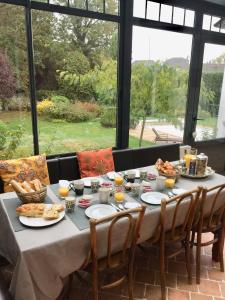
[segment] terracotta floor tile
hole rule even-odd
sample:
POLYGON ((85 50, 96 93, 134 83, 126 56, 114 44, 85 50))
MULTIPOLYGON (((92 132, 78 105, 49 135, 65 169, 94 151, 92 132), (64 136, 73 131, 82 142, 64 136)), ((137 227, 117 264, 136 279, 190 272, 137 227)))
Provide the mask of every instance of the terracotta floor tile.
POLYGON ((147 286, 146 295, 148 300, 161 300, 161 288, 158 286, 149 285, 147 286))
POLYGON ((182 275, 187 275, 186 266, 186 265, 187 264, 178 262, 170 261, 168 263, 168 272, 170 273, 174 273, 182 275))
POLYGON ((195 281, 193 278, 193 281, 191 285, 189 284, 188 283, 187 277, 182 276, 178 275, 177 280, 177 288, 180 290, 185 290, 194 292, 198 292, 198 288, 196 284, 195 285, 195 281))
POLYGON ((189 297, 189 292, 181 291, 179 291, 175 289, 170 289, 169 287, 168 292, 168 300, 187 300, 191 299, 189 297))
MULTIPOLYGON (((176 262, 181 262, 185 263, 186 261, 185 257, 185 253, 183 252, 179 254, 174 258, 176 258, 176 262)), ((194 263, 195 263, 195 247, 194 250, 191 255, 191 262, 194 263)))
POLYGON ((221 297, 214 297, 214 300, 224 300, 225 298, 221 297))
POLYGON ((216 281, 220 281, 224 280, 225 282, 225 273, 220 271, 221 270, 215 269, 211 269, 213 268, 209 269, 208 268, 208 273, 209 279, 216 280, 216 281))
POLYGON ((151 270, 141 269, 137 269, 135 275, 135 281, 139 282, 146 283, 154 284, 155 278, 155 272, 151 270))
POLYGON ((225 297, 225 283, 221 283, 220 286, 221 291, 222 295, 222 297, 225 297))
POLYGON ((215 296, 219 296, 220 298, 221 294, 219 286, 219 283, 214 281, 207 280, 201 279, 201 284, 200 282, 199 289, 200 293, 202 293, 208 295, 215 296))
POLYGON ((212 296, 208 296, 201 294, 195 293, 191 293, 191 295, 190 299, 193 300, 213 300, 213 297, 212 296))
MULTIPOLYGON (((175 274, 170 273, 166 273, 166 285, 167 287, 176 288, 177 284, 177 275, 175 274)), ((157 272, 155 274, 155 285, 160 285, 161 281, 160 283, 160 274, 161 273, 157 272)))

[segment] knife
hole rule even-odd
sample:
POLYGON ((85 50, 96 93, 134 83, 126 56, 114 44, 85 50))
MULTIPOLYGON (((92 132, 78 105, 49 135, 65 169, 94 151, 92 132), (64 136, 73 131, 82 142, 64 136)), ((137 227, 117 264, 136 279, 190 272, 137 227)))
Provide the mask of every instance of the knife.
POLYGON ((118 211, 121 211, 121 209, 114 204, 112 203, 109 204, 118 211))

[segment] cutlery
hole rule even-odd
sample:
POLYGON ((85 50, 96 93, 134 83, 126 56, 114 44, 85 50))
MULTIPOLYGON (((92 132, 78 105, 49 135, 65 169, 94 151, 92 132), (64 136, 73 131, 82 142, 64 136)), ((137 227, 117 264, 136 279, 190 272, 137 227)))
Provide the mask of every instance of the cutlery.
POLYGON ((168 194, 169 198, 173 197, 175 195, 173 193, 169 191, 167 194, 168 194))
POLYGON ((119 208, 119 207, 112 203, 109 204, 118 211, 119 211, 123 210, 119 208))
POLYGON ((118 204, 118 206, 121 210, 125 210, 125 208, 122 204, 118 204))

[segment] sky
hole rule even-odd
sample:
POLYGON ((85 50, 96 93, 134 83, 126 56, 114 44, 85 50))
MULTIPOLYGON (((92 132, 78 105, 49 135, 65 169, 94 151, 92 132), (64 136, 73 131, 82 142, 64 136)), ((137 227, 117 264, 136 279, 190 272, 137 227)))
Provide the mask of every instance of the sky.
MULTIPOLYGON (((132 61, 141 60, 165 60, 174 57, 190 58, 191 54, 192 40, 192 35, 188 34, 178 33, 134 26, 133 29, 132 61)), ((204 62, 207 62, 225 53, 225 46, 208 44, 207 43, 204 54, 204 62)), ((134 0, 134 16, 139 17, 144 17, 145 11, 145 0, 134 0)), ((155 19, 158 18, 158 4, 156 3, 149 4, 147 18, 155 19)), ((171 20, 171 8, 167 5, 162 5, 161 18, 165 21, 171 20)), ((182 24, 183 20, 183 13, 182 9, 176 9, 174 12, 174 19, 177 24, 182 24)), ((192 11, 188 11, 186 15, 186 24, 192 25, 194 21, 194 15, 192 11)), ((206 29, 210 19, 206 16, 204 19, 204 25, 206 29)), ((212 23, 216 22, 218 20, 215 18, 212 23)), ((214 28, 215 32, 218 29, 214 28)))

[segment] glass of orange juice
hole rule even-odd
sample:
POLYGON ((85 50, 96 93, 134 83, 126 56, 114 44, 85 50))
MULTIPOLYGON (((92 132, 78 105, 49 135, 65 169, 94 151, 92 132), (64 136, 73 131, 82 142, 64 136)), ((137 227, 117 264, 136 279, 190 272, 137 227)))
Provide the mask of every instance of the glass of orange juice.
POLYGON ((58 192, 61 198, 62 197, 67 197, 69 193, 69 189, 66 187, 60 187, 58 190, 58 192))
POLYGON ((123 184, 123 177, 119 176, 115 176, 114 181, 115 185, 118 185, 116 186, 121 185, 123 184))
POLYGON ((165 187, 168 188, 173 188, 175 184, 175 179, 173 178, 167 178, 165 181, 165 187))
POLYGON ((123 202, 125 198, 125 196, 123 192, 122 191, 118 191, 114 193, 114 197, 116 202, 123 202))

